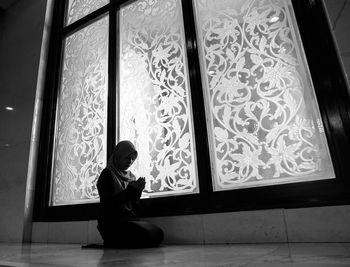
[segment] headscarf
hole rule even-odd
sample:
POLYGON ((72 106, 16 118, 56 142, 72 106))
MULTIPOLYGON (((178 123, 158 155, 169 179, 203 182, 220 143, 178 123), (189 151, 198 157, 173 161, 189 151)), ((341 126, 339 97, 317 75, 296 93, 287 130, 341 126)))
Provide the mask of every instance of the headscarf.
POLYGON ((107 167, 111 172, 115 178, 119 178, 123 181, 128 182, 135 180, 135 176, 129 171, 125 170, 120 170, 119 167, 120 160, 130 155, 131 154, 135 154, 137 158, 137 152, 133 144, 129 141, 125 140, 126 141, 120 141, 115 147, 111 156, 108 161, 107 167))

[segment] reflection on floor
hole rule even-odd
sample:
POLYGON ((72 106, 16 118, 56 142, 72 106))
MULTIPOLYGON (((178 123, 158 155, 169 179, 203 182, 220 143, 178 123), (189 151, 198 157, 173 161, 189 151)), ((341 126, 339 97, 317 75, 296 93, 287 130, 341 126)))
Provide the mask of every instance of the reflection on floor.
POLYGON ((0 266, 19 266, 23 267, 32 266, 47 266, 51 267, 60 266, 150 266, 154 267, 161 266, 245 266, 257 266, 261 267, 266 266, 306 266, 304 267, 321 266, 329 267, 336 266, 350 266, 350 243, 303 243, 281 244, 242 244, 220 245, 164 245, 158 248, 148 249, 82 249, 80 245, 48 244, 35 244, 27 245, 0 243, 0 266))

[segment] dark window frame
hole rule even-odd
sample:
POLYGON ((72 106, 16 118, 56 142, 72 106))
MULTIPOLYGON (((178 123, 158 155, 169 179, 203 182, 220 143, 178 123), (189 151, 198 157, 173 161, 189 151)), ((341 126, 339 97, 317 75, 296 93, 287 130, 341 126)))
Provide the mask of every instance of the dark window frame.
MULTIPOLYGON (((313 181, 213 192, 206 122, 197 47, 195 23, 194 19, 192 1, 182 0, 189 74, 192 102, 200 194, 193 194, 141 199, 139 212, 141 216, 158 216, 181 215, 280 208, 292 208, 350 204, 350 177, 346 174, 350 173, 350 157, 348 153, 350 149, 350 101, 345 79, 322 0, 292 0, 316 94, 336 175, 335 179, 313 181)), ((115 144, 117 115, 115 99, 118 93, 117 72, 118 64, 118 8, 126 0, 113 0, 107 5, 64 28, 65 1, 55 0, 54 5, 53 21, 48 60, 48 67, 46 77, 41 132, 39 146, 38 172, 35 198, 34 221, 65 221, 88 220, 97 218, 98 203, 57 206, 49 206, 51 164, 56 108, 56 101, 60 78, 60 67, 64 37, 78 30, 109 12, 109 47, 116 47, 117 49, 109 49, 108 69, 108 116, 107 155, 109 156, 115 144)))

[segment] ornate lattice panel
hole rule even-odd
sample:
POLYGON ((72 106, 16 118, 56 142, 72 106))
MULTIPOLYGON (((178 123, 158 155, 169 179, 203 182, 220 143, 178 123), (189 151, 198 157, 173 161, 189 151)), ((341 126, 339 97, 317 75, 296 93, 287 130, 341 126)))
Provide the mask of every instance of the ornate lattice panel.
POLYGON ((135 143, 139 156, 132 169, 137 175, 146 177, 146 187, 143 197, 157 196, 168 194, 180 194, 198 192, 193 132, 191 115, 190 96, 186 56, 181 8, 181 2, 177 0, 145 0, 134 2, 121 8, 120 15, 120 102, 119 110, 120 114, 120 140, 127 139, 135 143))
POLYGON ((206 110, 210 123, 208 127, 211 137, 211 155, 214 172, 214 190, 230 189, 331 178, 334 174, 321 119, 296 22, 290 0, 251 0, 247 1, 205 0, 195 0, 195 6, 203 83, 205 86, 206 110))
POLYGON ((68 25, 91 13, 96 10, 105 5, 109 3, 109 0, 69 0, 68 3, 66 19, 66 24, 68 25))
POLYGON ((64 56, 57 110, 54 155, 53 159, 51 204, 56 205, 71 203, 75 204, 97 200, 98 196, 96 185, 96 180, 106 164, 106 129, 107 107, 107 72, 108 42, 108 16, 65 38, 64 56))

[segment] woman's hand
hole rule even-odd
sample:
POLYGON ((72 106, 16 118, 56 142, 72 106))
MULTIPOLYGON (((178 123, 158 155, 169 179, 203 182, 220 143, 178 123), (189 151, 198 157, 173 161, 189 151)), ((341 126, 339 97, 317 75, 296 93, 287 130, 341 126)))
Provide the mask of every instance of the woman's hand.
POLYGON ((140 187, 142 190, 145 188, 146 180, 145 182, 145 177, 139 177, 139 178, 136 182, 140 187))
POLYGON ((145 187, 146 182, 145 181, 145 177, 141 177, 135 181, 132 182, 131 181, 129 185, 134 189, 140 191, 142 191, 145 187))

